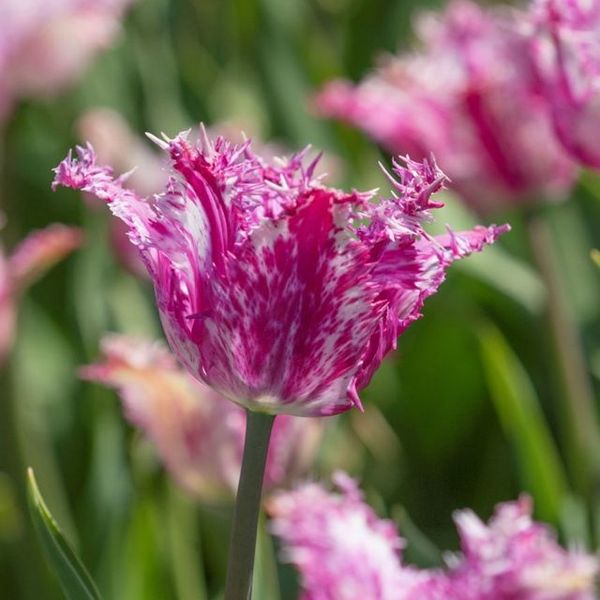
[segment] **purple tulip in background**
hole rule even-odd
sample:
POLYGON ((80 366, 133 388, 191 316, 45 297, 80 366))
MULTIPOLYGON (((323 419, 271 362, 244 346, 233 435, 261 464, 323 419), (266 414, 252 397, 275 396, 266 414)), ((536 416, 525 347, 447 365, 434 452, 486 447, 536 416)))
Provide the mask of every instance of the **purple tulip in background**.
MULTIPOLYGON (((241 466, 246 417, 243 410, 232 403, 226 401, 216 392, 195 380, 178 366, 174 357, 159 343, 121 335, 106 335, 102 341, 102 357, 100 361, 82 368, 81 374, 83 378, 105 384, 118 390, 127 419, 142 431, 155 447, 161 459, 177 483, 202 502, 232 501, 236 490, 241 466)), ((318 419, 301 419, 283 415, 275 422, 265 470, 265 490, 270 491, 307 474, 313 461, 323 430, 323 421, 318 419)))
POLYGON ((339 492, 329 492, 317 483, 304 484, 290 492, 280 492, 269 501, 268 509, 273 518, 271 530, 281 539, 283 558, 299 569, 303 591, 302 600, 471 600, 595 600, 594 583, 599 567, 597 558, 575 550, 566 551, 558 545, 552 532, 546 526, 531 520, 532 504, 528 497, 499 505, 488 523, 484 523, 469 509, 455 514, 461 542, 461 552, 447 557, 448 566, 443 569, 419 569, 402 563, 400 553, 405 544, 391 521, 381 520, 364 501, 354 481, 344 474, 334 477, 339 492))
POLYGON ((531 47, 534 59, 558 137, 568 152, 577 160, 591 167, 600 168, 600 147, 598 140, 600 133, 600 3, 596 0, 537 0, 533 5, 529 16, 532 25, 531 38, 531 47))
POLYGON ((163 327, 174 353, 191 374, 242 406, 256 411, 311 416, 336 414, 360 405, 357 391, 365 386, 398 337, 419 315, 424 300, 439 288, 449 264, 493 241, 509 227, 479 227, 467 232, 430 237, 421 225, 440 204, 430 197, 443 186, 444 177, 433 162, 394 164, 393 197, 374 200, 374 193, 345 192, 325 187, 319 178, 313 177, 316 160, 305 166, 302 153, 272 165, 252 153, 249 141, 238 146, 220 138, 189 144, 185 134, 158 142, 170 155, 173 172, 163 193, 144 199, 124 186, 125 177, 115 178, 110 168, 98 166, 92 148, 78 148, 76 159, 69 155, 57 168, 54 186, 62 185, 86 191, 106 201, 115 215, 125 222, 153 281, 163 327))
POLYGON ((343 120, 361 129, 391 152, 410 155, 419 159, 434 154, 441 168, 448 174, 453 188, 469 204, 481 213, 541 200, 558 200, 566 196, 576 178, 576 168, 555 138, 547 113, 546 104, 528 54, 528 40, 509 14, 481 8, 468 0, 453 0, 442 14, 426 13, 416 23, 421 45, 417 52, 384 58, 377 69, 356 85, 346 81, 335 81, 328 84, 316 98, 316 107, 321 114, 343 120))

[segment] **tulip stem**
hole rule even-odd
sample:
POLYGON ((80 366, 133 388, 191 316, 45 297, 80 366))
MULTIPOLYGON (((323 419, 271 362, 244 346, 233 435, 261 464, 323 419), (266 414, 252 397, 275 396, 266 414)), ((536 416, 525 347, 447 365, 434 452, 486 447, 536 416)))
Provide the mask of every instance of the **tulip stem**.
POLYGON ((565 297, 564 284, 560 278, 560 271, 550 230, 543 214, 538 211, 527 213, 527 229, 533 258, 545 285, 547 294, 547 316, 559 375, 563 389, 564 405, 564 414, 560 416, 566 421, 565 441, 571 454, 569 458, 575 482, 581 491, 587 495, 600 484, 600 432, 595 400, 579 334, 565 297))
POLYGON ((246 410, 247 416, 243 459, 234 512, 229 554, 225 594, 225 600, 250 600, 251 590, 258 521, 263 479, 269 442, 274 419, 273 415, 246 410))

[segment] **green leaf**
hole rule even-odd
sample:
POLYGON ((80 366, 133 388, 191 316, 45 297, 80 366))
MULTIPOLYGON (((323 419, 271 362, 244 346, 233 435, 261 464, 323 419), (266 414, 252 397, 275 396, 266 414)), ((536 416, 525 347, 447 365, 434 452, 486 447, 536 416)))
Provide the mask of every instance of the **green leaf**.
POLYGON ((482 357, 491 395, 502 426, 513 447, 520 470, 523 485, 534 497, 538 514, 544 519, 558 522, 566 499, 567 488, 566 479, 561 461, 540 406, 535 390, 526 371, 498 329, 490 323, 483 323, 479 330, 482 357))
POLYGON ((69 600, 100 600, 101 597, 92 579, 83 565, 76 556, 64 538, 56 522, 50 513, 39 491, 32 468, 28 470, 28 498, 32 517, 47 559, 53 571, 58 578, 63 591, 69 600))

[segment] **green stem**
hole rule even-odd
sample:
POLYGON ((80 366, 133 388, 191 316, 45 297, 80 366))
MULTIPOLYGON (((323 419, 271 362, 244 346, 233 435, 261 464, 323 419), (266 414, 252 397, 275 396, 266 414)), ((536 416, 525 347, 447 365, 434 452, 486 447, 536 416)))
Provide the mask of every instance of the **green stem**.
POLYGON ((533 257, 547 290, 547 315, 561 382, 565 399, 564 407, 568 430, 566 435, 568 447, 570 451, 570 463, 579 488, 586 496, 600 484, 600 434, 594 396, 585 359, 576 325, 572 317, 564 291, 564 285, 559 276, 560 268, 555 254, 551 231, 542 214, 530 211, 527 215, 527 230, 533 257))
POLYGON ((249 600, 251 596, 251 589, 258 519, 262 489, 262 485, 269 442, 274 416, 247 410, 246 432, 242 465, 234 513, 225 592, 225 600, 249 600))

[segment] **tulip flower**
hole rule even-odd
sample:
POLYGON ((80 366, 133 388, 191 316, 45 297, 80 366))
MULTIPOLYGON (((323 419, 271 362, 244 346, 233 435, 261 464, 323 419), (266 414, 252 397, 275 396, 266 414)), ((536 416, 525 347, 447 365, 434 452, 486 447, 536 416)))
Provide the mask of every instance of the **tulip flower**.
POLYGON ((173 139, 153 138, 171 159, 172 173, 163 193, 144 199, 125 186, 126 176, 114 177, 111 169, 97 164, 92 146, 77 148, 77 158, 70 155, 56 168, 55 184, 88 192, 107 202, 113 214, 125 223, 153 282, 162 325, 172 350, 191 375, 248 410, 244 456, 237 497, 225 599, 247 600, 250 586, 262 480, 274 415, 328 416, 360 406, 358 391, 367 384, 386 354, 395 347, 397 337, 420 316, 424 300, 439 288, 449 264, 492 243, 507 227, 478 227, 463 233, 451 232, 437 238, 429 236, 421 225, 440 204, 431 198, 446 180, 433 161, 394 163, 393 193, 389 198, 374 199, 374 193, 345 192, 327 187, 314 174, 317 160, 305 165, 304 152, 276 163, 267 162, 251 152, 250 141, 236 145, 220 137, 213 142, 203 135, 197 143, 190 143, 184 133, 173 139))
POLYGON ((465 233, 451 233, 435 238, 427 235, 421 224, 439 204, 431 196, 442 187, 445 178, 432 162, 395 164, 394 196, 373 202, 371 193, 345 192, 328 188, 312 177, 315 164, 303 165, 301 154, 278 166, 269 165, 250 152, 250 144, 234 145, 221 138, 191 146, 182 135, 162 144, 170 155, 175 173, 162 194, 145 199, 124 186, 124 177, 114 178, 111 169, 97 165, 92 147, 78 148, 78 158, 68 157, 56 170, 55 183, 89 192, 106 201, 115 215, 127 224, 131 241, 136 245, 153 281, 162 324, 174 353, 191 374, 242 406, 259 412, 317 416, 332 415, 360 405, 357 390, 365 386, 385 355, 395 347, 396 339, 419 316, 424 300, 438 289, 450 263, 493 242, 507 227, 478 227, 465 233))

